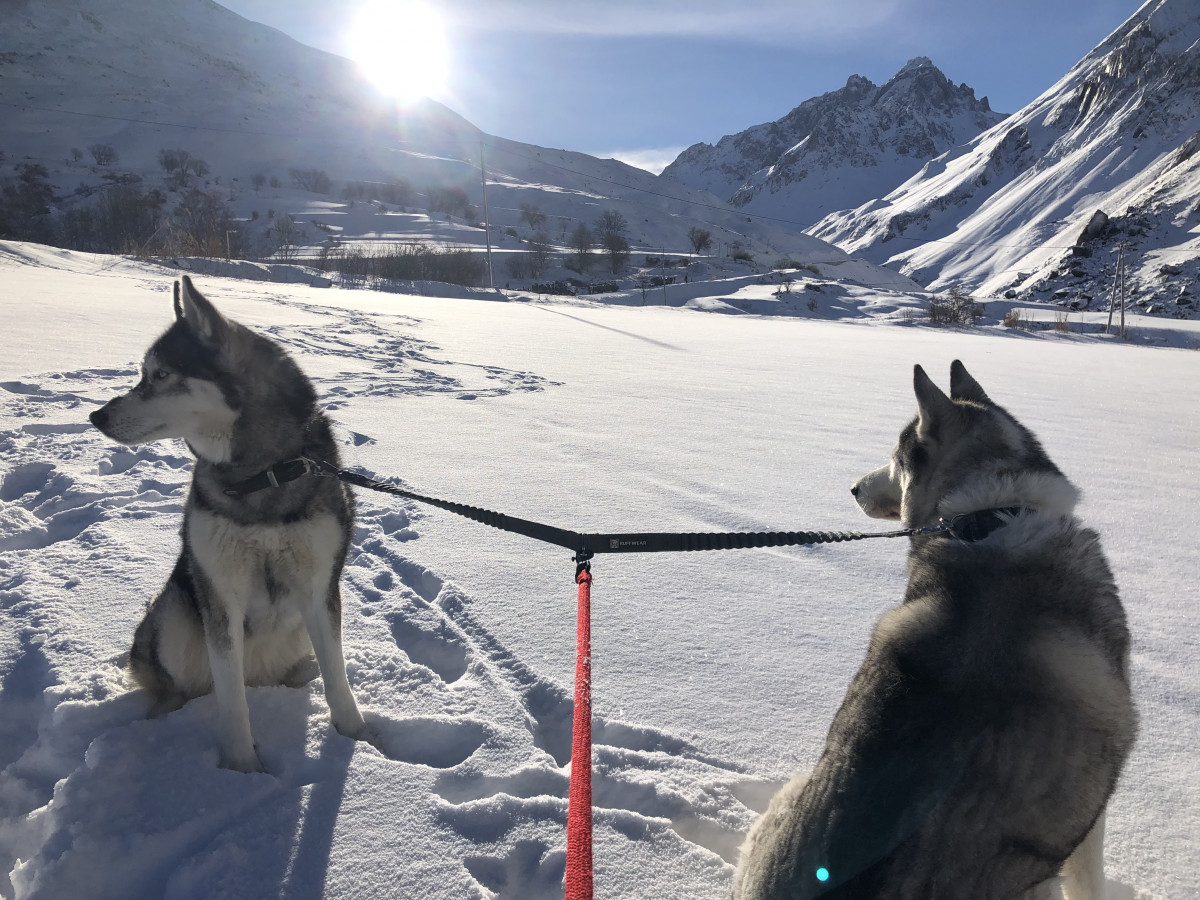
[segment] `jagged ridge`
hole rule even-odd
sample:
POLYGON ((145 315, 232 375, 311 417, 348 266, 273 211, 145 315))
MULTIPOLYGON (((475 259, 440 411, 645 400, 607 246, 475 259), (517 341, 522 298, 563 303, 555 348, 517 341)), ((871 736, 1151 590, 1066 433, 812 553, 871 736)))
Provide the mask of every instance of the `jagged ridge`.
POLYGON ((973 89, 964 84, 955 86, 927 57, 911 60, 882 87, 859 75, 852 75, 843 88, 805 101, 782 118, 723 138, 715 146, 701 143, 688 148, 662 174, 689 185, 709 191, 751 211, 809 224, 832 210, 851 207, 886 192, 919 170, 922 164, 945 150, 969 140, 1004 117, 992 111, 986 97, 976 99, 973 89))

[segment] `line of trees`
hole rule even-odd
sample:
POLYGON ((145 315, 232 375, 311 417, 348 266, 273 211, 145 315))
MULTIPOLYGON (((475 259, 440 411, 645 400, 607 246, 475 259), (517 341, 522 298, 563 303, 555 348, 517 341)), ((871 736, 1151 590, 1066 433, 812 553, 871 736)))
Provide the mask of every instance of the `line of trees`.
POLYGON ((475 287, 481 285, 486 271, 486 264, 479 254, 460 249, 441 249, 419 242, 366 249, 359 246, 332 248, 323 251, 318 265, 326 271, 334 271, 366 281, 409 280, 429 280, 475 287))
POLYGON ((566 265, 575 271, 582 273, 590 272, 595 259, 596 250, 605 255, 609 270, 614 274, 619 274, 629 259, 631 248, 626 236, 628 222, 620 212, 613 210, 604 210, 591 227, 580 221, 568 236, 567 243, 570 252, 566 265))
MULTIPOLYGON (((156 189, 142 189, 140 175, 104 172, 105 186, 78 188, 80 198, 94 192, 95 199, 57 214, 51 211, 56 197, 45 166, 27 161, 14 166, 14 175, 0 179, 0 237, 29 240, 95 252, 188 254, 222 256, 227 252, 291 255, 297 242, 304 242, 300 226, 286 213, 277 218, 269 210, 270 226, 257 226, 258 240, 252 241, 246 223, 237 220, 220 196, 191 185, 211 172, 209 164, 186 149, 163 147, 156 160, 167 177, 166 187, 180 195, 176 198, 156 189)), ((567 248, 565 264, 583 275, 601 262, 616 276, 627 266, 631 252, 628 221, 620 211, 604 209, 592 223, 578 222, 569 234, 564 219, 562 240, 567 248)), ((550 217, 535 204, 521 203, 518 222, 529 231, 523 239, 514 228, 508 231, 527 244, 527 249, 508 258, 509 275, 521 279, 540 279, 553 262, 553 249, 547 233, 550 217)), ((407 207, 416 206, 418 194, 407 180, 397 179, 387 182, 347 182, 342 193, 346 200, 365 199, 407 207)), ((430 185, 424 191, 429 214, 474 221, 479 214, 462 187, 430 185)), ((290 176, 297 187, 320 194, 332 192, 332 179, 321 169, 290 169, 290 176)), ((403 250, 389 255, 406 260, 404 278, 424 278, 427 274, 412 274, 415 258, 429 269, 428 253, 403 250)), ((694 226, 687 233, 693 252, 701 254, 713 246, 710 231, 694 226)), ((92 144, 87 149, 98 165, 112 165, 119 157, 109 145, 92 144)), ((256 191, 265 185, 268 177, 259 171, 249 179, 256 191)), ((365 266, 348 254, 347 265, 365 266)), ((76 147, 73 151, 77 163, 83 155, 76 147)), ((383 263, 371 263, 375 272, 383 263)))
POLYGON ((428 186, 426 190, 426 208, 431 217, 440 214, 444 214, 448 222, 455 215, 467 221, 475 221, 478 217, 477 209, 471 204, 467 192, 461 187, 450 187, 428 186))

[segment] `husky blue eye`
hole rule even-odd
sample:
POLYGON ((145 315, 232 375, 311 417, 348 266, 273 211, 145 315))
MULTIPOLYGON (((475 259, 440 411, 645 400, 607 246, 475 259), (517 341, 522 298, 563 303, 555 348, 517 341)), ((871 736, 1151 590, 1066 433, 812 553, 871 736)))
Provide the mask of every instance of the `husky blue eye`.
POLYGON ((170 373, 168 370, 162 369, 154 371, 153 376, 154 380, 163 380, 169 377, 170 373))
POLYGON ((818 881, 823 882, 827 881, 831 875, 825 867, 821 867, 816 870, 816 877, 818 881))

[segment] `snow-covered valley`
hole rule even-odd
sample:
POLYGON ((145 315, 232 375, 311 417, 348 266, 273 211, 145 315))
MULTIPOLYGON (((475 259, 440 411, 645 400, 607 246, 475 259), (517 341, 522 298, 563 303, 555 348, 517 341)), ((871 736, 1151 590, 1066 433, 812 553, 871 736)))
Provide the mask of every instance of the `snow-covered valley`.
MULTIPOLYGON (((570 554, 408 502, 364 494, 344 587, 347 659, 354 689, 381 737, 382 751, 341 737, 330 728, 320 686, 250 690, 253 726, 269 775, 240 775, 216 768, 211 697, 152 721, 117 664, 142 609, 173 565, 190 458, 181 443, 118 447, 86 424, 89 411, 133 383, 140 353, 170 320, 170 270, 147 263, 6 243, 0 256, 0 866, 3 897, 561 897, 576 597, 570 554)), ((928 328, 900 315, 903 299, 854 293, 839 307, 766 316, 775 286, 748 285, 680 307, 410 296, 196 276, 198 284, 226 313, 284 343, 315 381, 354 468, 400 479, 417 491, 580 530, 870 530, 847 492, 853 480, 882 462, 912 410, 911 365, 919 361, 943 384, 950 360, 961 357, 990 393, 1041 436, 1050 455, 1085 493, 1079 515, 1102 533, 1130 617, 1140 738, 1110 808, 1107 853, 1111 898, 1188 898, 1200 892, 1200 784, 1193 758, 1200 731, 1200 641, 1194 624, 1200 423, 1194 400, 1196 323, 1137 319, 1132 342, 1074 332, 928 328)), ((597 559, 593 603, 597 895, 626 898, 725 898, 741 836, 781 779, 812 764, 874 621, 902 596, 905 548, 901 541, 860 545, 597 559)))

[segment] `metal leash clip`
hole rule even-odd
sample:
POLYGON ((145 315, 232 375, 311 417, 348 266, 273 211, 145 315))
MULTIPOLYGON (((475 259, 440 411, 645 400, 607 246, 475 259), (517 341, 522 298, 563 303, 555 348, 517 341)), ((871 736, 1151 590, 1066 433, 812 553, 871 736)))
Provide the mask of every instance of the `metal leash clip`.
POLYGON ((321 477, 338 477, 338 470, 330 464, 302 456, 297 458, 304 466, 306 475, 311 475, 321 477))

